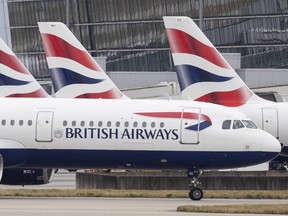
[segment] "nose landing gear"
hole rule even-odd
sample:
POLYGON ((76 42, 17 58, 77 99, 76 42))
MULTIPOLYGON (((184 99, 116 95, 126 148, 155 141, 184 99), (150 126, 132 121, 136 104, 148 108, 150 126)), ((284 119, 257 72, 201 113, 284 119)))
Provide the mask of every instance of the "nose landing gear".
POLYGON ((201 175, 204 172, 196 168, 193 169, 189 169, 187 172, 187 174, 189 182, 189 187, 190 189, 189 196, 191 200, 198 201, 202 199, 203 197, 203 192, 199 185, 201 185, 201 184, 198 180, 201 175))

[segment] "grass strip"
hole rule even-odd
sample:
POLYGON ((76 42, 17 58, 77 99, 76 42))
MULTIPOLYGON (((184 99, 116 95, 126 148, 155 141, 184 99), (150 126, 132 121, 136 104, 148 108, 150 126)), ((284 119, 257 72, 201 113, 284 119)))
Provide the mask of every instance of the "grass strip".
MULTIPOLYGON (((5 196, 34 197, 132 197, 155 198, 188 198, 188 191, 176 190, 107 190, 85 189, 27 189, 0 189, 0 196, 5 197, 5 196)), ((225 191, 221 190, 217 191, 213 190, 204 191, 204 198, 212 198, 235 199, 288 199, 288 190, 276 191, 266 191, 250 190, 248 191, 230 190, 225 191)))
POLYGON ((276 204, 268 205, 264 204, 266 205, 223 205, 203 206, 194 206, 190 205, 186 206, 179 206, 176 211, 183 212, 189 212, 210 213, 228 213, 249 214, 288 214, 288 206, 285 204, 276 204))

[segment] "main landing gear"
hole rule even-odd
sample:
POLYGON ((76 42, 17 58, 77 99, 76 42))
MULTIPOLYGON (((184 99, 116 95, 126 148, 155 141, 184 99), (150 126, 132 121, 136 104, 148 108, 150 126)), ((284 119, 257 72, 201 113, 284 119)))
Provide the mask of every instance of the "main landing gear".
POLYGON ((192 169, 190 169, 187 171, 187 175, 189 180, 189 187, 190 189, 189 196, 191 200, 199 201, 200 200, 203 198, 203 192, 201 188, 198 186, 202 184, 198 181, 198 180, 201 175, 203 171, 200 170, 196 168, 192 169))

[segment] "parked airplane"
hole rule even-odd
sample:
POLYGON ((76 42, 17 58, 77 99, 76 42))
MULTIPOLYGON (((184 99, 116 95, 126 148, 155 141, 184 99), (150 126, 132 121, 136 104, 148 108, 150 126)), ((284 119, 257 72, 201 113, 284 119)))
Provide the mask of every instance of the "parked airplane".
POLYGON ((242 112, 254 121, 258 127, 268 132, 278 139, 282 146, 282 150, 281 155, 285 156, 280 159, 284 161, 283 165, 287 161, 288 151, 288 124, 287 120, 288 103, 277 103, 265 100, 259 97, 252 92, 203 33, 193 21, 188 17, 163 17, 174 62, 183 98, 198 101, 208 102, 222 105, 234 108, 242 112))
MULTIPOLYGON (((0 97, 32 97, 41 98, 50 97, 32 75, 26 68, 19 60, 12 51, 5 43, 0 37, 0 97)), ((52 181, 55 170, 51 169, 26 169, 15 168, 11 169, 4 169, 2 177, 0 184, 17 185, 46 184, 52 181)))
POLYGON ((56 22, 39 22, 38 24, 46 56, 47 61, 51 76, 56 97, 65 98, 91 98, 114 99, 128 99, 117 87, 102 69, 96 62, 64 23, 56 22))
POLYGON ((255 125, 241 113, 229 108, 207 103, 188 101, 141 100, 114 100, 60 99, 54 98, 48 99, 0 98, 1 107, 0 154, 0 172, 5 168, 13 167, 24 168, 75 168, 84 169, 88 168, 153 169, 187 169, 192 186, 189 195, 192 199, 198 200, 202 198, 203 192, 198 186, 198 178, 201 174, 200 170, 220 169, 252 165, 262 163, 270 160, 277 156, 280 151, 280 144, 273 136, 255 127, 255 125))

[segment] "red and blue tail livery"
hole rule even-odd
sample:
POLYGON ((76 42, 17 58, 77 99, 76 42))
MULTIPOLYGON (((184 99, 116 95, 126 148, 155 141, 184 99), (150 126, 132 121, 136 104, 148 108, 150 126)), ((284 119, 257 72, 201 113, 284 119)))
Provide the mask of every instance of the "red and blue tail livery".
POLYGON ((40 98, 45 97, 50 97, 46 92, 35 79, 5 43, 0 37, 0 72, 1 70, 0 77, 0 97, 36 97, 40 98))
POLYGON ((188 17, 163 17, 171 50, 174 63, 183 97, 191 100, 214 103, 231 107, 236 107, 241 106, 251 101, 251 98, 259 100, 246 85, 203 33, 193 21, 193 20, 188 17))
POLYGON ((44 48, 51 76, 56 97, 65 98, 91 98, 114 99, 126 98, 106 74, 72 33, 63 23, 55 22, 42 22, 38 23, 44 48))

